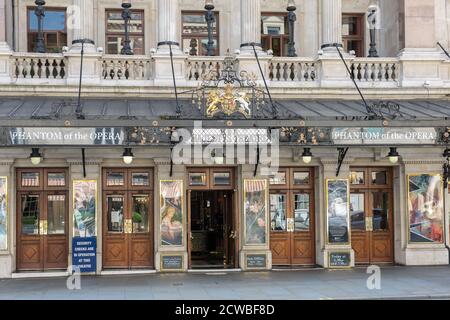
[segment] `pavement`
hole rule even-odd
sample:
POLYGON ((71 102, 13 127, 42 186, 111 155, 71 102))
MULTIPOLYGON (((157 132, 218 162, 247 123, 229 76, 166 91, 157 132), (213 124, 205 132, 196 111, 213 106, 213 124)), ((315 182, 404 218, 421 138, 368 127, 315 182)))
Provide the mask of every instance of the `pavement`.
POLYGON ((66 278, 0 279, 0 300, 7 300, 293 300, 366 299, 450 299, 450 266, 417 267, 391 266, 381 268, 380 289, 369 290, 366 282, 370 276, 365 268, 357 268, 350 270, 327 270, 323 269, 289 270, 262 272, 235 272, 164 274, 96 276, 82 276, 80 290, 67 290, 66 278))

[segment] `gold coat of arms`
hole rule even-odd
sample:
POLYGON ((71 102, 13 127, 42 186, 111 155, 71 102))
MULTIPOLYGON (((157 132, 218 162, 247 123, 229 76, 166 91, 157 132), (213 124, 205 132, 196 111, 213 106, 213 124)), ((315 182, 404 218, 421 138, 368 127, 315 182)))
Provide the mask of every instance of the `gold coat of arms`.
POLYGON ((233 87, 233 85, 229 83, 225 85, 224 89, 216 89, 209 91, 206 103, 207 107, 206 113, 208 117, 213 117, 218 114, 222 113, 228 116, 238 113, 242 114, 246 118, 252 117, 251 116, 250 99, 246 92, 239 91, 233 87))

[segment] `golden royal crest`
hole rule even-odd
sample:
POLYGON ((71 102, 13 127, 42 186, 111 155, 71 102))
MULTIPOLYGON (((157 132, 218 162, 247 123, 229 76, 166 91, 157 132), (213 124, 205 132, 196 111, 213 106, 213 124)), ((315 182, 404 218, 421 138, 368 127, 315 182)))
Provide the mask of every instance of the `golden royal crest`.
POLYGON ((224 90, 217 89, 209 92, 208 97, 206 102, 207 106, 207 110, 206 113, 208 117, 213 117, 218 114, 222 113, 228 116, 238 113, 242 114, 244 117, 249 118, 251 115, 250 102, 249 98, 245 92, 240 92, 234 88, 232 84, 226 84, 224 90))

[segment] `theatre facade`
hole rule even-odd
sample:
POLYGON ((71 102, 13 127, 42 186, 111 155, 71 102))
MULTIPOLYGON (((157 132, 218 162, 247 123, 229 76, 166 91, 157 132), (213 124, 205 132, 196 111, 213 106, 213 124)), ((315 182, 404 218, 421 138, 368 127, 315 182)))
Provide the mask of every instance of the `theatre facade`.
MULTIPOLYGON (((446 55, 449 39, 441 12, 441 1, 392 2, 331 0, 295 2, 274 1, 269 4, 256 0, 200 2, 164 0, 132 2, 131 9, 114 0, 94 5, 91 0, 49 1, 44 5, 29 1, 19 1, 19 6, 0 0, 0 278, 31 276, 38 274, 64 275, 75 270, 87 274, 106 274, 224 270, 256 271, 307 267, 340 268, 375 265, 449 265, 450 197, 448 185, 450 158, 450 58, 446 55), (34 52, 42 42, 47 49, 51 44, 52 30, 16 33, 11 15, 33 22, 41 9, 57 19, 59 11, 65 12, 64 21, 78 8, 84 13, 77 28, 65 30, 69 45, 60 52, 34 52), (371 28, 370 17, 374 9, 382 22, 395 12, 403 18, 398 27, 371 28), (389 31, 403 40, 393 46, 389 31), (416 31, 417 14, 421 12, 421 32, 416 31), (237 18, 238 30, 227 30, 237 18), (113 46, 132 50, 119 52, 112 52, 113 46), (305 35, 308 26, 316 36, 305 35), (121 33, 125 23, 132 30, 121 33), (106 18, 97 25, 96 16, 106 18)), ((58 41, 64 42, 63 32, 56 32, 58 41)))

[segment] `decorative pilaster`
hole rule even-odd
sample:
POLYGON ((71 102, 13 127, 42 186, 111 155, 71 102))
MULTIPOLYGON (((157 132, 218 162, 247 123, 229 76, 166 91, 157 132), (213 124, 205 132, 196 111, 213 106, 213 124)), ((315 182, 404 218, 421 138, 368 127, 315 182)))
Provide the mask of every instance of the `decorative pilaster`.
POLYGON ((261 0, 241 0, 241 52, 249 51, 253 53, 253 48, 250 44, 254 43, 257 50, 260 51, 262 50, 261 41, 261 0))
POLYGON ((74 24, 72 27, 73 32, 72 35, 72 46, 71 50, 80 51, 82 42, 84 41, 84 52, 95 52, 96 50, 94 39, 94 1, 90 0, 73 0, 74 11, 73 13, 75 18, 74 20, 74 24))
POLYGON ((175 52, 180 50, 180 43, 181 39, 180 30, 181 12, 179 6, 179 1, 169 0, 158 0, 158 29, 158 52, 164 52, 168 53, 169 48, 168 43, 172 43, 172 50, 175 52))
POLYGON ((335 52, 335 45, 338 44, 342 49, 342 0, 322 0, 322 41, 322 48, 324 52, 330 51, 335 52))
POLYGON ((6 41, 7 37, 6 32, 6 0, 0 0, 0 52, 10 52, 10 48, 6 41))

